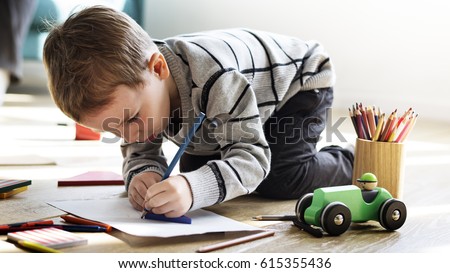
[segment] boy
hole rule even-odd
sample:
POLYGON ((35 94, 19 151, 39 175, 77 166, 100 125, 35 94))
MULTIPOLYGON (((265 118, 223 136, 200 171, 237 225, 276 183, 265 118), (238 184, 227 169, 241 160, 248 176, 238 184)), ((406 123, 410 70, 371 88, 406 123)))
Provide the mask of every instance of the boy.
POLYGON ((121 147, 124 158, 123 173, 130 202, 138 211, 144 208, 169 217, 178 217, 189 211, 223 202, 255 191, 264 196, 275 198, 296 198, 319 187, 351 183, 353 153, 335 146, 316 151, 315 146, 324 127, 325 112, 331 105, 333 94, 334 72, 329 58, 318 43, 252 30, 228 30, 199 33, 153 42, 145 31, 125 14, 97 5, 72 15, 63 25, 56 27, 50 32, 44 47, 44 61, 49 77, 49 88, 56 105, 72 119, 90 128, 112 132, 125 140, 121 147), (201 111, 207 116, 180 161, 180 175, 173 176, 158 184, 167 166, 161 146, 163 136, 180 145, 196 117, 201 111))

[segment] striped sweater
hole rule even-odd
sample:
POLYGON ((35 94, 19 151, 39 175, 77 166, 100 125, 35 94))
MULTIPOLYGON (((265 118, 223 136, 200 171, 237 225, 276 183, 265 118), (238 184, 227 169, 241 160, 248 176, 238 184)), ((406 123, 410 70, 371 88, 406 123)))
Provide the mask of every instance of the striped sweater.
MULTIPOLYGON (((221 154, 221 160, 213 160, 197 170, 182 174, 190 184, 193 196, 192 210, 216 204, 254 191, 267 175, 270 170, 271 153, 263 131, 263 125, 273 112, 282 107, 286 101, 298 92, 333 86, 335 78, 332 63, 321 45, 315 42, 264 32, 245 29, 230 29, 179 36, 155 42, 159 49, 166 59, 177 86, 181 99, 183 121, 181 129, 173 135, 165 131, 163 136, 180 146, 198 112, 205 112, 206 118, 185 152, 196 155, 206 155, 221 154)), ((124 177, 128 184, 133 176, 143 171, 153 171, 162 175, 168 166, 161 148, 162 136, 150 144, 134 143, 122 145, 124 177)))

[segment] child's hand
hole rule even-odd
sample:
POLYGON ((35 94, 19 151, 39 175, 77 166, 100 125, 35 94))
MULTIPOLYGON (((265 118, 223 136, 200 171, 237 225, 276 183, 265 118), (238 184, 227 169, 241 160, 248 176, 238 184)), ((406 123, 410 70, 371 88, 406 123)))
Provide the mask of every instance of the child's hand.
POLYGON ((192 193, 189 184, 183 176, 172 176, 162 182, 153 185, 148 188, 144 204, 146 209, 156 214, 163 214, 167 217, 178 217, 184 215, 188 211, 192 204, 192 193))
POLYGON ((128 190, 128 197, 130 202, 135 209, 141 211, 143 210, 143 205, 146 193, 148 188, 157 183, 161 181, 161 176, 154 172, 143 172, 133 177, 130 183, 128 190))

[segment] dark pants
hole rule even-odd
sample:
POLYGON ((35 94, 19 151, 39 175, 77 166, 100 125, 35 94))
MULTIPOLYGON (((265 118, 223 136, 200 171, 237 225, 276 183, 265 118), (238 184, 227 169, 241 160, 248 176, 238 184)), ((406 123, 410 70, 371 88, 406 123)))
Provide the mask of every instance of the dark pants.
POLYGON ((35 0, 0 0, 0 68, 8 70, 11 75, 11 81, 15 82, 22 77, 22 50, 26 35, 30 26, 37 5, 35 0))
MULTIPOLYGON (((333 99, 333 88, 319 90, 301 92, 290 99, 279 111, 274 113, 264 124, 265 135, 270 147, 272 156, 271 161, 271 170, 268 176, 259 186, 256 191, 263 196, 282 199, 292 199, 297 198, 320 187, 351 184, 354 153, 339 146, 327 146, 317 152, 316 144, 319 140, 320 135, 325 128, 326 122, 326 110, 331 107, 333 99)), ((191 171, 200 167, 210 160, 219 159, 219 156, 196 156, 184 154, 180 161, 180 168, 182 172, 191 171)))

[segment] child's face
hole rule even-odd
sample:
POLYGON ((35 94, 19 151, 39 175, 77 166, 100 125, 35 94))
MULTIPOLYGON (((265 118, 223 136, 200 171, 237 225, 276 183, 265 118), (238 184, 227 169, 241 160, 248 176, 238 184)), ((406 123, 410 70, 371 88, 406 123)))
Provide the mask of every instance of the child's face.
POLYGON ((135 88, 124 85, 120 85, 114 90, 112 103, 96 114, 82 119, 82 124, 99 131, 105 131, 110 132, 122 138, 127 142, 144 142, 153 136, 158 134, 164 130, 168 125, 168 121, 170 113, 170 106, 169 93, 164 86, 164 82, 152 73, 147 70, 144 73, 144 84, 135 88))

